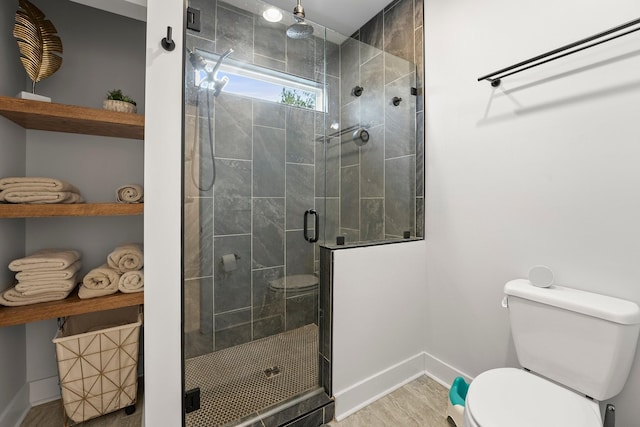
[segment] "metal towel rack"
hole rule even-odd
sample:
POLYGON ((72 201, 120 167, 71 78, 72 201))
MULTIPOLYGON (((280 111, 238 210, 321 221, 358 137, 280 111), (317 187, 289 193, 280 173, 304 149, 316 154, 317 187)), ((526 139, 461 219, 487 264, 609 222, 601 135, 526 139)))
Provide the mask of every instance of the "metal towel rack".
POLYGON ((486 80, 490 82, 491 86, 496 87, 500 85, 502 78, 521 72, 572 54, 598 45, 640 30, 640 26, 621 32, 623 30, 640 24, 640 18, 634 20, 610 29, 550 51, 518 63, 508 67, 503 68, 478 78, 478 81, 486 80))

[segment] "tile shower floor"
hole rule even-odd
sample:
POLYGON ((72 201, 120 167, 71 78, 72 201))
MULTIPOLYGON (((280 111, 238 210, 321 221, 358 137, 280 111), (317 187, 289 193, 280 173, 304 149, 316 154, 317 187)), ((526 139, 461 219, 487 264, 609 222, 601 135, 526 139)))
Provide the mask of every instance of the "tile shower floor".
POLYGON ((201 395, 201 409, 186 415, 186 427, 217 426, 224 425, 240 419, 258 415, 258 412, 277 404, 297 395, 319 387, 318 352, 318 327, 312 324, 294 330, 186 360, 185 365, 186 391, 199 386, 201 395))

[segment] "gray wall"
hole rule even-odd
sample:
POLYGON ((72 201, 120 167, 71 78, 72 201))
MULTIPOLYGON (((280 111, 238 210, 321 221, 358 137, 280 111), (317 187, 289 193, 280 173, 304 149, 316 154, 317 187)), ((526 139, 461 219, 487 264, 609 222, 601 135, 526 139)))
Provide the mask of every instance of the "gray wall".
MULTIPOLYGON (((4 420, 9 421, 9 414, 3 414, 11 401, 25 383, 26 371, 26 354, 24 326, 0 328, 0 364, 11 368, 0 371, 0 425, 4 420)), ((18 58, 18 49, 12 34, 13 22, 16 6, 14 2, 2 1, 0 5, 0 72, 0 96, 14 96, 22 89, 25 74, 18 58)), ((26 134, 23 129, 4 118, 0 119, 0 177, 25 175, 25 142, 26 134)), ((24 255, 25 239, 24 219, 0 219, 0 265, 5 267, 11 260, 24 255)), ((0 272, 0 291, 9 287, 13 279, 11 272, 7 268, 1 267, 0 272)))
MULTIPOLYGON (((51 97, 53 102, 101 108, 106 90, 120 88, 138 101, 138 113, 144 113, 145 24, 141 22, 63 0, 33 0, 36 4, 55 25, 62 40, 64 49, 62 67, 53 75, 36 86, 36 93, 51 97)), ((115 202, 115 188, 126 183, 143 183, 143 141, 29 130, 26 134, 26 174, 59 178, 75 184, 88 202, 115 202)), ((115 246, 129 242, 143 242, 143 217, 129 217, 41 218, 26 220, 25 253, 48 247, 79 249, 83 257, 83 273, 104 263, 107 255, 115 246)), ((52 341, 57 323, 53 320, 27 324, 27 381, 33 384, 42 381, 42 387, 32 386, 32 399, 46 399, 53 389, 49 386, 58 375, 52 341)), ((30 89, 30 79, 22 80, 25 90, 30 89)))
POLYGON ((423 236, 424 158, 422 78, 423 71, 422 38, 422 0, 401 0, 392 2, 341 45, 341 124, 343 129, 358 124, 369 129, 370 141, 359 148, 353 143, 351 133, 343 135, 340 151, 340 234, 345 235, 348 242, 401 238, 406 230, 413 236, 423 236), (357 85, 365 88, 361 97, 353 96, 352 89, 357 85), (419 88, 419 97, 411 96, 410 87, 419 88), (391 101, 396 96, 402 98, 400 105, 394 106, 391 101))
MULTIPOLYGON (((323 194, 324 170, 322 163, 323 144, 315 139, 323 134, 324 118, 321 112, 223 93, 212 102, 212 121, 216 158, 216 184, 211 191, 199 191, 194 185, 191 168, 195 158, 196 171, 194 175, 205 187, 212 177, 206 104, 204 96, 200 98, 199 131, 202 141, 194 151, 196 90, 193 85, 193 68, 187 63, 187 105, 185 123, 185 189, 187 197, 185 201, 185 323, 187 358, 267 336, 314 322, 317 317, 317 295, 313 293, 286 298, 283 294, 269 291, 268 282, 286 275, 314 273, 315 247, 303 239, 302 222, 304 210, 314 208, 316 194, 323 194), (229 273, 222 270, 220 261, 223 254, 239 255, 237 270, 229 273)), ((284 23, 270 24, 261 18, 222 2, 190 1, 190 6, 202 9, 202 32, 188 31, 186 47, 221 53, 231 47, 235 50, 230 58, 318 81, 323 81, 325 46, 321 31, 307 41, 286 39, 284 23)), ((327 69, 333 117, 338 118, 338 45, 327 42, 329 60, 327 69)))

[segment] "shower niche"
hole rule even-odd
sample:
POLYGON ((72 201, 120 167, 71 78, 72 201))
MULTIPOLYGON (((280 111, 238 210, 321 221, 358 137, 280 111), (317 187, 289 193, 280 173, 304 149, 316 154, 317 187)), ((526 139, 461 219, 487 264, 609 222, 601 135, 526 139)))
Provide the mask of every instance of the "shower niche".
POLYGON ((330 258, 319 248, 336 242, 337 237, 349 244, 365 244, 422 236, 422 152, 421 74, 422 51, 421 0, 402 0, 377 15, 350 39, 314 23, 302 14, 276 9, 272 16, 282 15, 279 23, 265 20, 270 5, 255 0, 191 1, 188 7, 200 9, 201 31, 186 30, 184 83, 183 236, 184 390, 200 390, 200 408, 185 414, 185 425, 283 425, 302 416, 312 426, 333 419, 331 379, 331 284, 329 280, 330 258), (398 35, 396 26, 407 29, 406 40, 395 40, 396 47, 382 45, 384 31, 398 35), (411 41, 411 52, 393 53, 406 45, 411 41), (419 13, 420 29, 414 31, 419 13), (403 99, 394 106, 393 97, 403 99), (361 87, 358 96, 351 89, 361 87))

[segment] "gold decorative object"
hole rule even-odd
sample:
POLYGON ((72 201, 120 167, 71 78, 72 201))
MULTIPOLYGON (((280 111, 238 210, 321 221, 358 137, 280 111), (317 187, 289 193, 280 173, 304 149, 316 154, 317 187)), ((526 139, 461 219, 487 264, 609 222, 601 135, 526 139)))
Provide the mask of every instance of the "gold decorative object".
POLYGON ((19 0, 19 8, 16 12, 13 34, 16 39, 20 52, 20 59, 28 75, 33 82, 32 90, 35 94, 35 84, 53 74, 60 68, 63 58, 55 53, 63 53, 62 40, 56 35, 57 31, 52 22, 46 18, 42 11, 27 0, 19 0))

